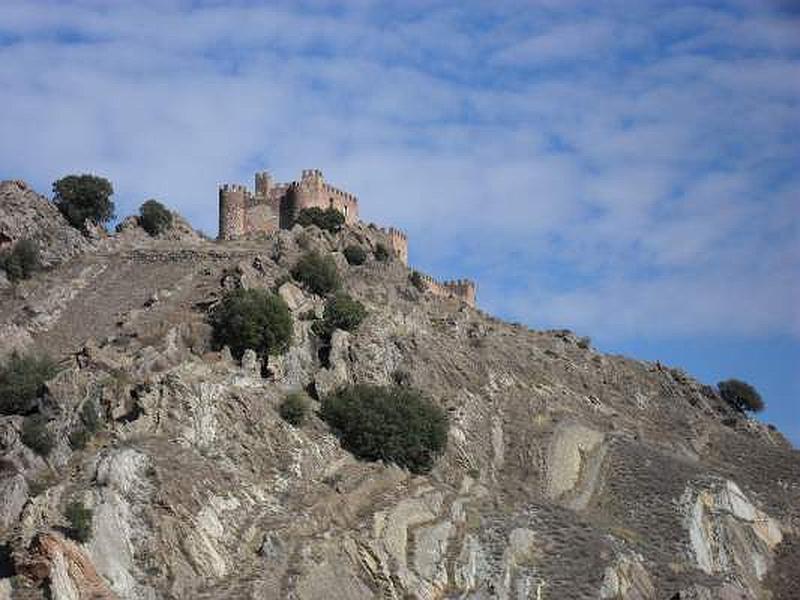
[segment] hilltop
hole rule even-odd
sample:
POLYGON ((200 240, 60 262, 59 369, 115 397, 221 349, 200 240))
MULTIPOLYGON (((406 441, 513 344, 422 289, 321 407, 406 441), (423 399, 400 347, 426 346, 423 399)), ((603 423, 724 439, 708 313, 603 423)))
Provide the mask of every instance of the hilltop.
POLYGON ((355 221, 332 233, 313 226, 276 230, 257 239, 208 241, 185 225, 159 237, 148 236, 131 220, 115 235, 77 233, 43 197, 18 182, 0 183, 0 238, 7 246, 26 236, 46 254, 46 269, 26 281, 0 284, 0 351, 48 352, 61 362, 30 415, 0 416, 0 545, 0 599, 161 598, 433 599, 438 598, 647 599, 800 598, 794 576, 800 563, 800 454, 778 432, 733 410, 714 391, 675 367, 600 353, 587 340, 568 331, 537 331, 501 321, 462 301, 414 285, 409 268, 398 258, 376 259, 378 245, 392 246, 387 232, 355 221), (288 392, 307 389, 315 408, 333 390, 352 383, 395 384, 424 391, 449 417, 448 447, 429 474, 415 474, 391 464, 360 461, 347 451, 314 410, 300 427, 280 417, 280 405, 288 392), (275 289, 291 310, 294 335, 289 351, 266 361, 247 351, 240 362, 212 348, 208 313, 230 289, 275 289), (368 315, 356 332, 334 331, 324 353, 313 325, 323 314, 325 299, 305 291, 289 274, 299 257, 311 250, 334 259, 345 290, 364 305, 368 315), (54 446, 45 459, 22 441, 25 422, 42 414, 54 446), (66 514, 74 501, 92 510, 87 542, 70 539, 66 514), (73 443, 76 427, 89 404, 99 406, 101 426, 83 445, 73 443), (367 258, 362 265, 350 265, 343 254, 348 245, 362 247, 367 258))

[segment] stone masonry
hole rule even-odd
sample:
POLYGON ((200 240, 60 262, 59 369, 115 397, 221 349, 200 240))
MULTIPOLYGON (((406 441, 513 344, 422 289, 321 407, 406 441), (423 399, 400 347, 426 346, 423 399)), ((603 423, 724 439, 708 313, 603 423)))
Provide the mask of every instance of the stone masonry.
MULTIPOLYGON (((344 214, 346 224, 359 223, 358 198, 354 195, 328 184, 319 169, 304 169, 299 180, 286 183, 275 183, 267 171, 255 173, 255 189, 252 193, 246 186, 239 184, 224 184, 219 187, 219 240, 231 240, 291 228, 299 211, 313 207, 324 209, 334 208, 344 214)), ((470 306, 475 306, 475 283, 469 280, 459 280, 440 282, 426 275, 424 279, 430 292, 437 296, 461 299, 470 306)), ((408 240, 405 233, 393 227, 380 230, 386 237, 392 252, 404 265, 408 266, 408 240)))

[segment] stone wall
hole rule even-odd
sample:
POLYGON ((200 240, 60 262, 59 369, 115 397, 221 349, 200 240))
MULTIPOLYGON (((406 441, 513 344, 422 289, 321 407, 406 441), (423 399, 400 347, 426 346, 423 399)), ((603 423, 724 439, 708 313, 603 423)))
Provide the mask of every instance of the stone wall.
POLYGON ((426 274, 420 274, 429 292, 436 296, 444 298, 451 298, 458 299, 473 307, 476 307, 476 285, 472 280, 463 279, 440 282, 426 274))
POLYGON ((380 229, 386 235, 393 252, 404 265, 408 266, 408 241, 405 233, 395 228, 390 227, 387 229, 380 229))
POLYGON ((277 229, 287 229, 291 227, 298 212, 306 208, 316 207, 324 209, 335 208, 344 214, 346 223, 351 224, 357 223, 359 219, 357 196, 326 183, 319 169, 307 169, 302 171, 301 180, 288 183, 274 183, 268 172, 263 171, 255 174, 255 193, 251 193, 245 186, 238 184, 227 184, 219 187, 219 239, 228 240, 248 235, 271 232, 277 229))

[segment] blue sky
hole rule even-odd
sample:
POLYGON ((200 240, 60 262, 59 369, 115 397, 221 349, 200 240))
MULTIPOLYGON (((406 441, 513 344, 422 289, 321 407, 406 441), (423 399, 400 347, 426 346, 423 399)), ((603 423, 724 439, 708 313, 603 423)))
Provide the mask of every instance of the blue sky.
POLYGON ((268 168, 281 180, 294 179, 302 168, 321 167, 329 180, 360 195, 364 219, 399 226, 410 234, 412 264, 439 277, 470 276, 479 282, 479 303, 490 312, 537 328, 566 327, 593 338, 600 349, 679 365, 705 382, 741 376, 762 391, 769 409, 763 414, 800 444, 800 163, 800 15, 791 2, 740 0, 699 2, 566 0, 467 2, 353 0, 346 2, 135 2, 4 0, 0 5, 0 178, 24 178, 46 193, 54 179, 71 172, 97 171, 114 181, 119 214, 132 213, 145 198, 158 197, 210 233, 215 233, 217 183, 250 182, 255 169, 268 168))

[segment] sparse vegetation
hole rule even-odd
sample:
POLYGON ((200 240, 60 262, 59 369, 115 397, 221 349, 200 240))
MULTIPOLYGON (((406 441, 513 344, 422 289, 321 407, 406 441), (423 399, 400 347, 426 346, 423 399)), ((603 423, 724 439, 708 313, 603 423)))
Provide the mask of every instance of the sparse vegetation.
POLYGON ((345 217, 342 212, 332 207, 326 209, 322 209, 318 207, 310 207, 300 211, 294 222, 304 227, 315 225, 321 229, 333 232, 339 231, 345 221, 345 217))
POLYGON ((355 331, 368 314, 362 303, 345 293, 338 293, 327 300, 322 320, 316 322, 313 329, 315 333, 324 339, 328 339, 335 329, 341 329, 347 331, 355 331))
POLYGON ((161 203, 153 198, 143 203, 139 210, 139 222, 141 226, 149 235, 154 236, 161 234, 170 229, 173 223, 173 213, 161 203))
POLYGON ((282 418, 290 424, 296 427, 302 426, 308 416, 310 405, 310 400, 304 392, 299 391, 288 394, 281 403, 279 409, 279 413, 282 418))
POLYGON ((102 425, 99 409, 95 400, 91 399, 85 402, 82 408, 79 421, 74 430, 70 433, 69 438, 70 446, 74 449, 81 449, 85 447, 94 434, 98 432, 102 425))
POLYGON ((262 357, 279 354, 287 350, 292 339, 293 327, 291 314, 284 300, 278 295, 265 290, 255 289, 237 289, 227 293, 223 299, 212 311, 209 319, 212 326, 212 342, 218 350, 227 344, 235 358, 240 359, 245 350, 250 348, 262 357))
POLYGON ((0 254, 0 266, 6 273, 8 279, 13 282, 29 278, 36 272, 42 269, 39 250, 36 244, 32 241, 28 239, 21 239, 15 244, 11 250, 0 254))
POLYGON ((764 403, 760 395, 754 387, 747 383, 736 379, 730 379, 718 383, 718 388, 720 396, 732 407, 741 412, 758 412, 764 409, 764 403))
POLYGON ((359 245, 352 244, 347 246, 344 250, 343 254, 350 265, 362 265, 366 261, 367 255, 366 251, 359 245))
POLYGON ((376 260, 380 262, 387 262, 390 258, 390 253, 387 247, 382 243, 378 243, 374 251, 374 255, 376 260))
POLYGON ((577 339, 577 346, 582 349, 589 349, 591 346, 591 338, 587 336, 584 336, 577 339))
POLYGON ((84 231, 86 219, 95 224, 104 224, 114 217, 114 202, 110 199, 113 194, 112 184, 105 178, 88 174, 68 175, 53 183, 54 203, 71 225, 84 231))
POLYGON ((418 291, 423 292, 426 290, 427 286, 421 273, 415 270, 413 270, 409 277, 410 282, 418 291))
POLYGON ((56 364, 46 355, 21 355, 15 352, 0 366, 0 415, 26 414, 33 409, 33 402, 41 393, 45 382, 57 373, 56 364))
POLYGON ((47 426, 48 421, 44 415, 36 414, 25 419, 21 433, 21 441, 32 450, 44 457, 48 456, 55 446, 55 440, 53 435, 47 426))
POLYGON ((325 295, 336 291, 340 285, 340 280, 335 261, 329 256, 323 256, 316 252, 310 252, 303 255, 291 270, 292 277, 313 293, 320 295, 325 295))
POLYGON ((356 385, 340 389, 323 400, 321 416, 338 434, 344 447, 359 458, 366 460, 381 460, 395 463, 416 473, 429 471, 437 458, 446 447, 448 425, 446 412, 415 389, 395 386, 356 385))
POLYGON ((85 543, 91 540, 92 536, 92 525, 93 511, 85 506, 81 501, 73 501, 68 504, 65 511, 65 516, 69 523, 69 528, 67 532, 70 537, 78 542, 85 543))

